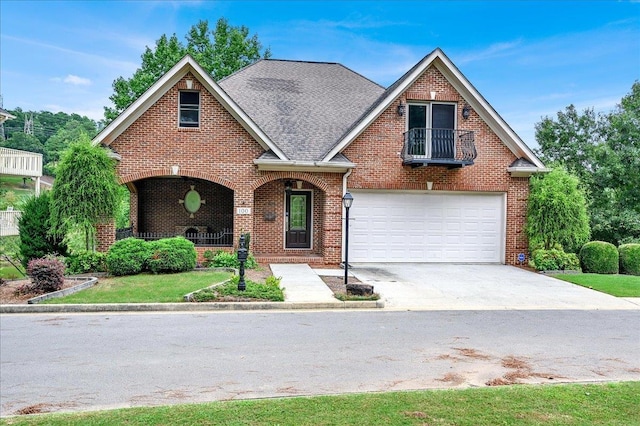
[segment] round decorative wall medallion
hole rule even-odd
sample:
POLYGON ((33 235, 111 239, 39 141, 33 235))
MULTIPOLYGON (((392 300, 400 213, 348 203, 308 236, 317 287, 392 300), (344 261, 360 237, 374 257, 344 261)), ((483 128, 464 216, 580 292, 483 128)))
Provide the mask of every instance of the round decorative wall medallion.
POLYGON ((184 200, 179 200, 180 203, 184 205, 185 210, 190 213, 190 217, 194 217, 194 214, 200 209, 201 205, 206 203, 206 201, 201 199, 199 192, 195 190, 193 185, 191 185, 191 189, 185 194, 184 200))

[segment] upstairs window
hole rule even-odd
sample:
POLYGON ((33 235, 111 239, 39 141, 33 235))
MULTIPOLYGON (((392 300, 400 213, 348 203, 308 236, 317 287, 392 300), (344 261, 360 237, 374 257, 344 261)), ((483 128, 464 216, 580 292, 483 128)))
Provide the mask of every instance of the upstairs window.
POLYGON ((200 109, 200 92, 194 91, 179 91, 179 127, 186 128, 194 128, 199 127, 200 109))

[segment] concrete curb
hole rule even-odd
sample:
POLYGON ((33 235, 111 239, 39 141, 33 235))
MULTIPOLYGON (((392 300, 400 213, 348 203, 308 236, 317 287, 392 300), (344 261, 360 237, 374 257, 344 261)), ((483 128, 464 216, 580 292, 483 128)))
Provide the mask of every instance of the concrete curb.
POLYGON ((324 302, 320 303, 312 302, 295 303, 289 302, 223 302, 179 303, 105 304, 70 304, 48 305, 0 305, 0 314, 39 313, 88 313, 111 312, 191 312, 214 311, 237 311, 260 310, 311 310, 344 309, 371 309, 384 308, 384 301, 339 301, 334 302, 324 302))

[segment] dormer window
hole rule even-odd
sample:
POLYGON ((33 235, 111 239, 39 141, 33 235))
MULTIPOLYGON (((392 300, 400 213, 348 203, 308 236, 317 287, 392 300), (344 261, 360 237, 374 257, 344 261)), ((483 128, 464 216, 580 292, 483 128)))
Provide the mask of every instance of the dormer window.
POLYGON ((200 111, 200 92, 196 91, 179 91, 179 127, 186 128, 195 128, 199 127, 200 111))

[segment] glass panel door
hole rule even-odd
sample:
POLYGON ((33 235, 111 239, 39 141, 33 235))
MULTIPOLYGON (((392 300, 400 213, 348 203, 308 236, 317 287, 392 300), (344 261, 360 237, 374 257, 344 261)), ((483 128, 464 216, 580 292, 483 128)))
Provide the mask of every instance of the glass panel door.
POLYGON ((408 154, 416 156, 428 156, 427 147, 428 145, 426 139, 427 134, 426 130, 427 126, 427 105, 409 105, 408 124, 408 154))
POLYGON ((438 158, 453 159, 455 152, 455 105, 449 104, 432 104, 432 158, 438 158))
POLYGON ((302 191, 292 191, 286 195, 285 240, 285 244, 286 248, 311 248, 311 193, 302 191))

